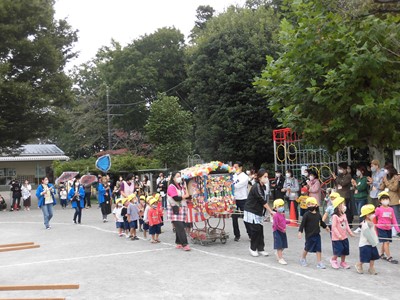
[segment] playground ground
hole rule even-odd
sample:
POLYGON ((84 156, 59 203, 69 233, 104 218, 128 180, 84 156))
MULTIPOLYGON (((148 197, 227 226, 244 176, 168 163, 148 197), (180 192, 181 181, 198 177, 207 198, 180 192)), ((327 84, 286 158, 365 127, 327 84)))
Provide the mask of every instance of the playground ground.
MULTIPOLYGON (((225 245, 217 241, 206 246, 191 244, 192 251, 186 252, 174 248, 174 235, 170 223, 166 222, 160 244, 152 244, 139 234, 140 240, 134 241, 117 236, 114 222, 103 223, 97 205, 83 211, 82 224, 76 225, 72 223, 73 209, 63 209, 56 205, 50 231, 44 229, 41 211, 36 206, 30 211, 10 212, 6 211, 0 212, 0 244, 27 242, 34 242, 39 248, 5 252, 0 252, 0 285, 75 284, 79 284, 79 289, 24 291, 0 291, 0 299, 64 298, 71 299, 243 299, 259 298, 276 299, 397 299, 400 276, 400 265, 394 265, 382 260, 375 263, 379 275, 357 274, 353 265, 358 261, 358 238, 350 238, 350 254, 348 261, 352 267, 348 270, 335 270, 329 267, 329 257, 331 253, 331 245, 328 233, 322 231, 323 251, 323 260, 328 268, 324 270, 317 269, 315 255, 309 254, 307 267, 301 267, 298 262, 305 241, 297 239, 297 229, 292 227, 288 228, 289 248, 284 252, 288 265, 284 266, 278 264, 273 254, 271 223, 264 223, 266 250, 271 253, 269 257, 251 257, 248 252, 249 242, 241 222, 243 235, 239 242, 233 242, 231 219, 226 220, 226 230, 230 233, 230 237, 225 245)), ((400 241, 396 240, 392 244, 392 253, 395 258, 400 258, 400 241)))

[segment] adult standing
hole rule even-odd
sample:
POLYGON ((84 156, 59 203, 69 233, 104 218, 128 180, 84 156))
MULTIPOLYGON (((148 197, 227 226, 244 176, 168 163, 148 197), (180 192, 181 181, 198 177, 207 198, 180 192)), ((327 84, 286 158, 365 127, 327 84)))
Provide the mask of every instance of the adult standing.
POLYGON ((352 179, 351 174, 348 173, 347 168, 348 164, 344 162, 338 164, 338 175, 332 174, 333 177, 335 181, 335 186, 337 191, 341 197, 345 198, 345 203, 347 208, 345 213, 350 227, 351 229, 352 227, 351 223, 353 222, 353 212, 351 208, 353 207, 352 203, 351 202, 351 196, 350 192, 351 182, 352 179))
POLYGON ((160 195, 162 198, 162 206, 165 210, 167 206, 167 204, 166 195, 168 186, 166 178, 165 178, 163 173, 160 173, 159 178, 156 180, 158 181, 157 186, 157 191, 160 195))
POLYGON ((275 179, 276 180, 272 181, 271 185, 273 189, 273 198, 274 200, 279 199, 284 199, 285 193, 283 192, 282 191, 285 180, 282 175, 282 171, 280 170, 276 170, 275 173, 275 179))
POLYGON ((367 183, 369 184, 370 188, 370 192, 369 194, 371 203, 376 207, 378 207, 380 203, 379 204, 378 198, 378 194, 381 192, 380 187, 384 177, 386 176, 386 174, 383 168, 380 168, 380 162, 375 159, 371 161, 371 177, 367 177, 367 183))
POLYGON ((250 246, 249 251, 252 256, 268 256, 268 254, 265 250, 263 220, 263 209, 266 208, 271 215, 274 214, 268 204, 268 198, 266 186, 269 182, 268 178, 268 174, 265 169, 260 169, 257 173, 255 184, 251 188, 246 202, 244 208, 244 221, 250 231, 250 246))
POLYGON ((103 221, 104 223, 107 222, 107 216, 112 213, 111 212, 111 203, 110 188, 109 188, 107 179, 105 176, 100 178, 98 186, 98 200, 101 210, 103 221))
POLYGON ((150 188, 151 183, 147 175, 144 175, 144 178, 142 182, 142 186, 143 192, 146 197, 150 195, 151 187, 150 188))
POLYGON ((46 229, 51 229, 50 222, 53 216, 53 206, 56 205, 55 193, 55 189, 53 185, 49 183, 49 179, 46 177, 41 180, 41 184, 38 187, 36 191, 36 196, 38 199, 38 207, 41 208, 43 214, 44 220, 44 224, 46 229))
MULTIPOLYGON (((366 177, 367 172, 366 168, 362 165, 359 165, 356 170, 356 179, 352 179, 351 181, 354 191, 354 197, 355 203, 356 213, 359 217, 361 214, 361 207, 362 207, 367 204, 368 198, 368 192, 367 175, 366 177)), ((361 231, 361 226, 362 225, 358 226, 356 230, 353 231, 356 233, 360 233, 361 231)), ((360 224, 364 219, 364 217, 360 217, 360 224)))
POLYGON ((182 181, 181 172, 173 172, 171 176, 171 180, 167 190, 167 215, 169 220, 171 220, 174 226, 176 235, 176 239, 175 241, 177 249, 182 249, 186 251, 191 251, 190 247, 188 244, 187 237, 185 229, 185 223, 187 220, 188 209, 186 199, 188 199, 189 195, 186 189, 181 185, 182 181))
POLYGON ((17 179, 13 179, 10 184, 10 188, 12 193, 12 202, 11 206, 10 211, 13 211, 14 209, 18 210, 20 209, 21 191, 21 185, 17 179))
POLYGON ((298 212, 298 202, 297 204, 298 193, 300 189, 298 180, 293 176, 293 174, 292 170, 288 169, 285 174, 285 181, 283 187, 282 192, 285 192, 286 197, 285 197, 288 201, 289 212, 292 208, 291 202, 292 203, 294 203, 294 208, 297 221, 299 217, 298 212))
POLYGON ((397 221, 396 224, 399 224, 400 220, 399 207, 400 207, 399 202, 399 193, 400 189, 399 176, 397 170, 391 165, 389 165, 385 170, 386 175, 383 179, 380 188, 381 190, 385 190, 389 194, 390 200, 389 206, 393 208, 395 216, 397 221))
POLYGON ((85 195, 84 198, 84 202, 86 209, 91 208, 91 191, 92 185, 90 184, 88 184, 84 186, 85 195))
POLYGON ((309 197, 314 197, 317 201, 319 208, 321 205, 321 186, 320 181, 317 174, 314 170, 310 170, 309 174, 309 178, 307 181, 307 185, 309 193, 309 197))
POLYGON ((76 225, 77 223, 81 224, 82 210, 85 206, 85 191, 83 187, 80 183, 78 179, 75 179, 68 194, 68 200, 71 201, 71 205, 75 210, 75 212, 73 217, 73 221, 76 225))
POLYGON ((135 192, 135 186, 133 182, 133 174, 129 173, 126 178, 126 180, 122 181, 121 185, 120 186, 120 192, 121 198, 126 198, 135 192))
POLYGON ((24 210, 30 210, 31 202, 31 192, 32 188, 31 185, 28 180, 25 180, 25 181, 21 188, 22 198, 23 200, 24 210))
MULTIPOLYGON (((232 214, 232 220, 234 235, 235 236, 234 241, 239 241, 241 236, 238 221, 239 217, 244 217, 241 215, 244 211, 244 207, 247 199, 248 194, 248 190, 249 178, 247 174, 243 172, 243 166, 242 162, 238 161, 232 166, 236 172, 233 179, 234 187, 234 193, 236 205, 236 210, 234 214, 232 214)), ((245 224, 247 233, 250 239, 251 237, 250 231, 246 222, 245 224)))

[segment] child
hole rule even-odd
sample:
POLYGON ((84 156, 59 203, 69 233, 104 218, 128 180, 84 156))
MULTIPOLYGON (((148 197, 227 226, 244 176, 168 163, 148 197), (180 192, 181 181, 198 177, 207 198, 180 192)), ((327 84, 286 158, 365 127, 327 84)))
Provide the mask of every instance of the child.
POLYGON ((161 218, 160 211, 157 205, 158 204, 158 200, 157 199, 153 197, 150 201, 150 208, 148 212, 148 220, 150 228, 149 227, 149 232, 152 238, 151 243, 160 243, 160 240, 158 239, 159 235, 161 232, 161 225, 160 227, 161 222, 161 218))
POLYGON ((317 260, 317 268, 322 269, 326 268, 321 259, 321 247, 320 226, 324 228, 330 233, 329 227, 322 221, 322 217, 319 212, 317 200, 313 197, 309 197, 306 201, 308 210, 304 215, 300 227, 299 226, 298 238, 301 239, 303 230, 305 231, 306 239, 305 243, 305 247, 300 260, 300 264, 304 267, 307 266, 306 255, 307 257, 308 252, 316 252, 317 260))
POLYGON ((116 222, 116 227, 118 231, 119 236, 121 237, 123 236, 124 224, 123 216, 121 215, 122 209, 122 200, 123 199, 119 198, 117 199, 116 200, 116 205, 114 209, 113 210, 113 214, 115 218, 116 222))
POLYGON ((147 204, 144 196, 141 196, 140 199, 140 203, 143 208, 143 218, 142 220, 143 224, 142 229, 143 227, 143 236, 146 240, 147 238, 147 232, 149 229, 148 219, 147 217, 150 206, 147 204))
POLYGON ((334 212, 334 208, 332 204, 332 203, 336 198, 340 197, 340 194, 336 192, 332 192, 327 198, 327 207, 324 214, 322 218, 323 222, 325 222, 328 226, 331 231, 332 228, 332 216, 334 212), (325 221, 328 220, 328 222, 325 221))
POLYGON ((7 208, 7 204, 5 200, 1 194, 0 196, 0 209, 1 211, 5 211, 7 208))
POLYGON ((67 196, 68 194, 65 188, 66 187, 62 187, 60 191, 60 201, 63 209, 65 209, 67 205, 67 196))
POLYGON ((290 223, 290 221, 285 219, 284 205, 284 201, 281 199, 276 199, 273 203, 273 209, 277 212, 273 216, 273 227, 274 249, 276 249, 278 262, 283 265, 287 265, 287 262, 283 258, 283 249, 288 248, 288 245, 286 231, 286 225, 290 223))
POLYGON ((394 264, 399 262, 391 257, 389 246, 392 241, 392 226, 399 232, 400 230, 398 226, 393 208, 389 206, 390 202, 390 195, 384 191, 378 194, 378 200, 380 203, 382 205, 376 208, 375 213, 377 220, 377 225, 376 225, 378 232, 379 242, 382 243, 380 258, 385 260, 394 264))
POLYGON ((123 218, 124 227, 124 231, 126 238, 130 238, 130 224, 128 220, 128 210, 127 208, 129 204, 129 199, 127 198, 123 198, 122 201, 122 207, 121 214, 123 218))
POLYGON ((300 216, 303 217, 303 216, 307 211, 307 206, 306 201, 308 197, 308 190, 307 186, 305 186, 301 188, 301 196, 296 200, 300 207, 300 216))
MULTIPOLYGON (((139 231, 142 232, 143 232, 144 217, 145 201, 145 196, 141 195, 139 201, 138 205, 139 213, 139 231)), ((146 239, 145 233, 144 236, 146 239)))
POLYGON ((376 245, 377 246, 379 242, 378 239, 373 221, 375 217, 374 213, 375 209, 374 205, 370 204, 366 204, 361 209, 361 213, 360 217, 365 217, 364 221, 361 224, 361 229, 359 245, 360 260, 355 266, 356 270, 359 274, 363 274, 363 263, 369 263, 368 273, 372 275, 377 275, 374 266, 374 261, 380 258, 376 245))
POLYGON ((344 269, 349 269, 350 267, 345 261, 346 256, 349 255, 349 242, 347 236, 347 232, 349 235, 354 237, 354 234, 351 230, 349 226, 345 212, 347 208, 344 204, 345 199, 341 197, 337 197, 333 202, 334 213, 332 217, 332 221, 331 234, 332 240, 333 256, 330 261, 331 265, 333 269, 339 269, 339 265, 337 259, 340 255, 341 259, 340 267, 344 269))
POLYGON ((129 226, 130 229, 129 236, 131 240, 139 240, 139 239, 136 235, 136 230, 138 226, 139 214, 139 208, 137 203, 136 202, 137 200, 136 195, 135 197, 127 198, 127 205, 126 203, 127 209, 127 219, 129 226))

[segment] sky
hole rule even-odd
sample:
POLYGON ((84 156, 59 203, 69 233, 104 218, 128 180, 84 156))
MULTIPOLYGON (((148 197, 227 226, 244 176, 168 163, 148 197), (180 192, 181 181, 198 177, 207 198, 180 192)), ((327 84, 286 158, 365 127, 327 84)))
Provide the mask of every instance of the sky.
POLYGON ((228 6, 233 5, 243 6, 246 0, 132 0, 56 0, 55 9, 55 19, 62 19, 66 18, 69 24, 75 29, 79 30, 78 35, 79 41, 75 44, 74 51, 79 51, 79 57, 73 60, 67 65, 67 69, 71 69, 74 65, 78 65, 88 61, 93 58, 100 47, 110 45, 112 38, 124 46, 146 34, 150 34, 154 32, 159 28, 173 26, 181 31, 187 37, 194 25, 196 18, 196 10, 199 5, 209 5, 215 9, 217 14, 223 12, 228 6))

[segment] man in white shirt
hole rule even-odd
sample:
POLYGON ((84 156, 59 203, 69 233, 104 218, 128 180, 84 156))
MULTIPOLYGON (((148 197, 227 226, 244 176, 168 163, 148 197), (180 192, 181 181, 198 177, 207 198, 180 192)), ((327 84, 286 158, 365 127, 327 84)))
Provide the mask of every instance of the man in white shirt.
MULTIPOLYGON (((236 204, 236 212, 232 215, 232 219, 234 235, 235 236, 234 241, 239 241, 240 237, 240 231, 238 222, 238 218, 241 217, 243 218, 243 214, 245 203, 247 199, 248 194, 248 190, 249 178, 247 174, 243 172, 243 164, 240 162, 236 162, 233 166, 236 171, 233 179, 234 187, 234 193, 236 204)), ((250 238, 249 230, 246 226, 246 230, 250 238)), ((247 225, 245 221, 244 224, 247 225)))

